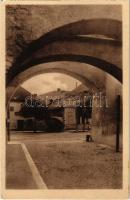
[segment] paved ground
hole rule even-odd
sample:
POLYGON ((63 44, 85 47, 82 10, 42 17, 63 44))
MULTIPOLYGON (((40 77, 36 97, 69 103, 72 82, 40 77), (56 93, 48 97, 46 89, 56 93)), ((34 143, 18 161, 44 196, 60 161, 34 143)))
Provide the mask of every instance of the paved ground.
POLYGON ((55 189, 83 188, 81 189, 88 188, 94 188, 92 189, 101 188, 121 188, 121 179, 122 181, 121 175, 122 167, 120 162, 121 160, 121 154, 117 154, 112 150, 101 146, 94 143, 76 142, 78 143, 59 143, 49 144, 37 143, 33 144, 27 143, 27 147, 35 163, 40 172, 40 173, 48 187, 52 189, 57 188, 55 189))
POLYGON ((33 141, 31 142, 36 141, 40 142, 42 141, 46 142, 55 141, 68 141, 72 140, 70 141, 77 140, 84 140, 85 138, 86 133, 81 132, 77 133, 71 131, 71 132, 52 133, 45 133, 39 132, 35 133, 31 132, 21 132, 17 131, 19 132, 11 132, 11 135, 10 140, 13 141, 19 141, 23 142, 28 141, 33 141))
POLYGON ((7 152, 6 167, 7 165, 6 175, 7 179, 6 180, 6 187, 12 189, 26 189, 24 188, 32 189, 36 188, 36 184, 34 180, 33 179, 32 174, 29 167, 27 162, 23 151, 22 150, 21 145, 17 144, 13 145, 7 145, 7 152))
POLYGON ((13 134, 11 138, 12 139, 11 143, 7 145, 7 187, 9 188, 22 189, 41 188, 45 189, 46 187, 50 189, 70 189, 74 188, 85 189, 105 189, 109 188, 116 189, 122 187, 122 153, 115 153, 115 150, 111 146, 102 144, 97 142, 87 143, 85 141, 85 133, 78 133, 48 134, 44 134, 38 133, 37 135, 29 133, 24 134, 23 138, 23 133, 19 133, 19 135, 13 134), (21 143, 22 141, 22 145, 16 143, 21 143))
MULTIPOLYGON (((41 142, 42 141, 46 142, 51 141, 72 141, 76 140, 84 141, 86 136, 87 132, 82 132, 76 133, 73 131, 68 131, 60 133, 44 133, 40 132, 36 133, 28 132, 13 132, 12 130, 10 139, 13 141, 22 141, 20 142, 29 141, 37 141, 41 142)), ((101 135, 95 132, 93 133, 92 134, 93 138, 96 143, 100 143, 105 144, 112 147, 113 148, 115 148, 116 136, 114 135, 101 136, 101 135)), ((122 152, 122 134, 120 137, 120 149, 122 152)))

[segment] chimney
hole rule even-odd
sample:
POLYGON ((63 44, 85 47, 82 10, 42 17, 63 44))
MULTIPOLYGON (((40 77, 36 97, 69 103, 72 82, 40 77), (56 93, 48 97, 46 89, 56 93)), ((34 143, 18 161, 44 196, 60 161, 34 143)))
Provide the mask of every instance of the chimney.
POLYGON ((34 99, 38 98, 37 97, 37 94, 33 94, 32 97, 34 99))
POLYGON ((59 88, 57 88, 57 92, 61 92, 61 89, 59 88))

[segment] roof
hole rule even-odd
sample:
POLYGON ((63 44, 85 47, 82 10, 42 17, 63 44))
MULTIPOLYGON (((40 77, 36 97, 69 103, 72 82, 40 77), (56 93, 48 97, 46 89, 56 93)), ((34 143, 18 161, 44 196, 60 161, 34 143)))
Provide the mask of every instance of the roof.
POLYGON ((60 98, 64 97, 67 92, 68 91, 59 90, 55 90, 57 91, 53 91, 40 95, 39 96, 40 99, 45 99, 47 97, 52 98, 50 97, 56 98, 60 98))
POLYGON ((87 91, 88 90, 87 86, 83 85, 85 84, 80 84, 77 88, 73 90, 71 94, 76 95, 80 93, 81 92, 87 91))
POLYGON ((72 101, 75 100, 76 96, 77 96, 81 93, 82 93, 87 90, 89 89, 85 86, 86 85, 80 84, 78 87, 71 91, 61 91, 63 90, 49 92, 39 96, 40 99, 45 100, 46 97, 48 97, 48 100, 52 98, 54 100, 52 104, 51 105, 55 107, 55 106, 59 105, 59 106, 63 104, 63 101, 72 100, 72 101))
POLYGON ((20 86, 15 93, 11 100, 12 101, 19 102, 23 102, 24 101, 26 97, 31 95, 31 93, 22 87, 20 86))

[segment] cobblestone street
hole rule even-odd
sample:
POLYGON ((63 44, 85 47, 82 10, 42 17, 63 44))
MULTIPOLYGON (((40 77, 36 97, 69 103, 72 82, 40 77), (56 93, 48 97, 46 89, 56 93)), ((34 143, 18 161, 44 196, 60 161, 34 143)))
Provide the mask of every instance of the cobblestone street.
POLYGON ((122 187, 122 153, 115 153, 115 149, 109 145, 100 143, 95 141, 87 143, 85 141, 85 133, 69 133, 64 133, 56 134, 45 134, 39 133, 34 135, 31 133, 22 134, 18 133, 13 134, 11 138, 14 139, 7 146, 7 187, 10 188, 24 189, 25 188, 32 189, 36 188, 61 189, 74 189, 78 188, 83 189, 98 189, 105 188, 118 189, 122 187), (37 184, 37 178, 38 177, 43 180, 41 185, 37 184), (34 176, 36 170, 39 175, 37 177, 35 175, 34 176), (25 152, 23 148, 24 143, 26 150, 25 152), (27 154, 29 154, 29 160, 27 154))

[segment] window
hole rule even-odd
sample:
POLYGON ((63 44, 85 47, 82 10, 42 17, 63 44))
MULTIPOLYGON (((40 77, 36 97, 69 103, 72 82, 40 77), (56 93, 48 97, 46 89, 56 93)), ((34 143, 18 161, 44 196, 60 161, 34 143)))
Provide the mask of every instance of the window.
POLYGON ((14 111, 14 107, 12 106, 10 106, 10 111, 14 111))

